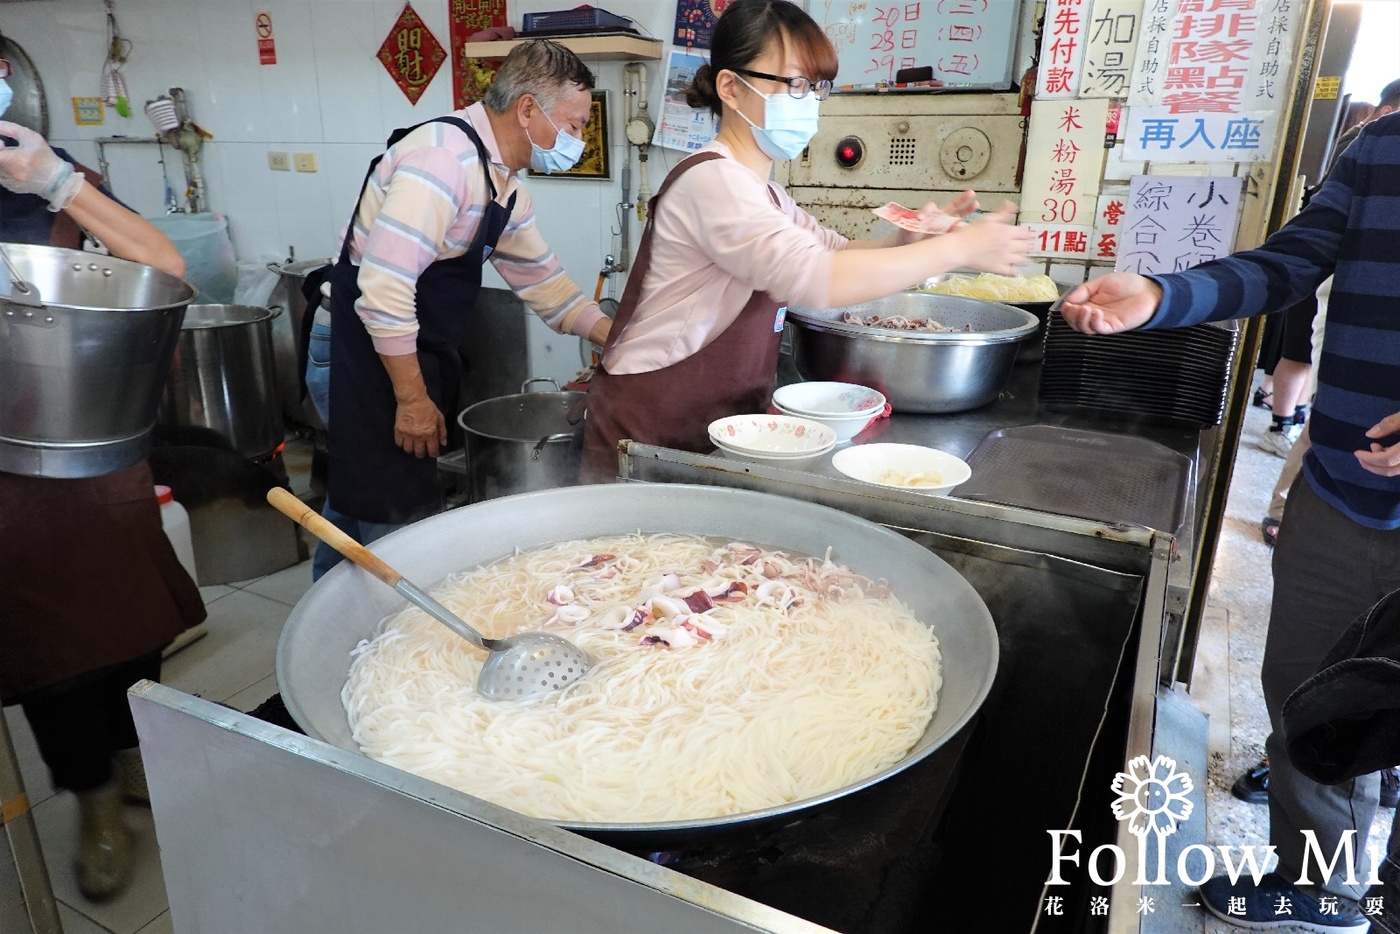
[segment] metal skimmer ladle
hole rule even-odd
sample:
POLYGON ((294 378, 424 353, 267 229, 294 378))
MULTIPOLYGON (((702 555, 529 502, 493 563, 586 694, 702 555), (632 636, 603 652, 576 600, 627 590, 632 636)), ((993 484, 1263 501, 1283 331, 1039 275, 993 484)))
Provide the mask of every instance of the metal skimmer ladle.
POLYGON ((16 304, 41 307, 42 303, 37 287, 26 281, 10 257, 0 245, 0 259, 8 272, 11 285, 10 294, 4 297, 16 304))
POLYGON ((593 665, 587 653, 566 639, 550 633, 538 632, 519 634, 500 639, 487 638, 413 584, 371 552, 307 506, 285 489, 276 486, 266 494, 270 504, 357 565, 396 590, 404 597, 474 645, 489 653, 477 680, 478 693, 492 699, 526 699, 544 695, 566 687, 582 678, 593 665))

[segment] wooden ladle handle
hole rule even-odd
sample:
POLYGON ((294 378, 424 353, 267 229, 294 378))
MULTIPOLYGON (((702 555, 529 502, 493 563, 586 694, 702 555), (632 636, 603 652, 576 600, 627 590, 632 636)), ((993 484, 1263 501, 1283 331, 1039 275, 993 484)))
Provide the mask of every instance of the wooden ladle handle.
POLYGON ((280 487, 274 487, 267 492, 267 501, 276 509, 311 532, 314 536, 332 547, 345 557, 390 586, 396 588, 403 576, 355 540, 313 510, 287 490, 280 487))

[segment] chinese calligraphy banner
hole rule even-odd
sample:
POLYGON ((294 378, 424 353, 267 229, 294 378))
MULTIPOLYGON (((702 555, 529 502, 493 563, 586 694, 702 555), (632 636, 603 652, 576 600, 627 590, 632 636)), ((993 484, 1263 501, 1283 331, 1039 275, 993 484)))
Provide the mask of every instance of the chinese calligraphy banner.
POLYGON ((377 53, 378 58, 411 103, 416 103, 448 55, 409 3, 406 4, 377 53))
POLYGON ((1127 98, 1129 92, 1132 68, 1146 0, 1095 0, 1086 28, 1083 63, 1078 96, 1089 97, 1127 98))
POLYGON ((506 0, 449 0, 449 37, 454 109, 460 109, 482 98, 494 75, 498 63, 471 56, 469 37, 482 30, 507 25, 506 0))
POLYGON ((1232 252, 1238 224, 1243 178, 1234 176, 1220 177, 1135 176, 1130 180, 1126 211, 1122 216, 1118 237, 1117 270, 1148 274, 1178 272, 1232 252))
POLYGON ((1303 0, 1147 0, 1139 33, 1136 63, 1129 98, 1130 105, 1164 107, 1170 115, 1205 114, 1237 114, 1266 111, 1277 114, 1288 94, 1287 83, 1303 0))
POLYGON ((1105 155, 1105 134, 1110 102, 1102 98, 1089 100, 1035 100, 1031 112, 1020 206, 1020 222, 1035 231, 1037 238, 1036 253, 1092 258, 1091 235, 1105 155))
POLYGON ((1022 0, 919 0, 899 3, 876 0, 826 0, 809 10, 836 47, 839 59, 838 85, 845 87, 868 87, 895 82, 898 70, 930 66, 934 77, 946 86, 1005 89, 1010 87, 1012 60, 1022 0))
POLYGON ((1080 0, 1050 0, 1045 13, 1037 79, 1036 98, 1041 99, 1069 98, 1078 95, 1081 82, 1089 8, 1080 0))

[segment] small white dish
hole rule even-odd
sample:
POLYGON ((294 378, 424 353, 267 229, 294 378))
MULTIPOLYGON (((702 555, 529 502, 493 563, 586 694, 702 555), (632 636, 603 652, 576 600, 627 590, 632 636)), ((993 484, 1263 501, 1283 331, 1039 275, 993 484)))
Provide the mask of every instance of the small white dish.
POLYGON ((826 416, 808 415, 788 410, 782 405, 775 402, 775 407, 783 414, 809 419, 830 428, 835 432, 837 445, 849 442, 853 437, 861 432, 879 413, 867 414, 860 414, 852 416, 826 416))
POLYGON ((836 435, 833 429, 808 418, 783 415, 754 414, 733 416, 716 420, 709 425, 709 436, 717 447, 741 453, 778 458, 800 456, 815 457, 831 449, 836 444, 836 435))
POLYGON ((842 382, 815 381, 789 384, 776 390, 773 397, 774 404, 783 410, 791 412, 803 417, 840 418, 864 415, 868 418, 880 413, 886 404, 886 397, 876 390, 861 385, 842 382))
POLYGON ((943 495, 970 479, 971 469, 963 460, 937 449, 914 445, 887 443, 852 446, 833 456, 832 464, 842 474, 864 482, 932 495, 943 495))

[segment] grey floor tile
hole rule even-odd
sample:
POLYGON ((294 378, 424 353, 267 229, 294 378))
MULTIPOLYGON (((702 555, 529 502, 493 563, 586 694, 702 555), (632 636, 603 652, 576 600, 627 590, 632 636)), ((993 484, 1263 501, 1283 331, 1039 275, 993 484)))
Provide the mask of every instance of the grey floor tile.
POLYGON ((221 702, 272 674, 275 667, 275 650, 278 637, 291 608, 287 605, 254 593, 240 591, 222 598, 209 606, 208 635, 169 659, 163 668, 162 681, 183 691, 221 702))
POLYGON ((175 930, 170 912, 166 911, 140 930, 137 934, 174 934, 175 930))
POLYGON ((72 865, 75 857, 78 819, 77 802, 73 795, 65 793, 52 797, 34 810, 45 859, 54 893, 59 902, 113 934, 135 934, 168 909, 168 905, 151 812, 145 807, 127 807, 126 812, 127 822, 135 836, 135 866, 130 886, 114 899, 101 903, 90 902, 78 891, 72 865))
POLYGON ((206 606, 214 601, 234 592, 236 588, 225 584, 217 584, 199 587, 201 597, 206 606))
POLYGON ((311 562, 309 560, 243 585, 242 589, 247 592, 256 593, 290 606, 295 605, 311 586, 311 562))
POLYGON ((31 729, 21 709, 16 705, 4 709, 6 723, 20 768, 22 781, 32 808, 55 794, 47 769, 43 762, 31 729))
POLYGON ((60 902, 57 907, 64 934, 111 934, 108 930, 80 913, 76 910, 60 902))
POLYGON ((232 696, 223 702, 229 706, 244 712, 249 712, 278 692, 275 675, 270 675, 248 688, 232 696))

